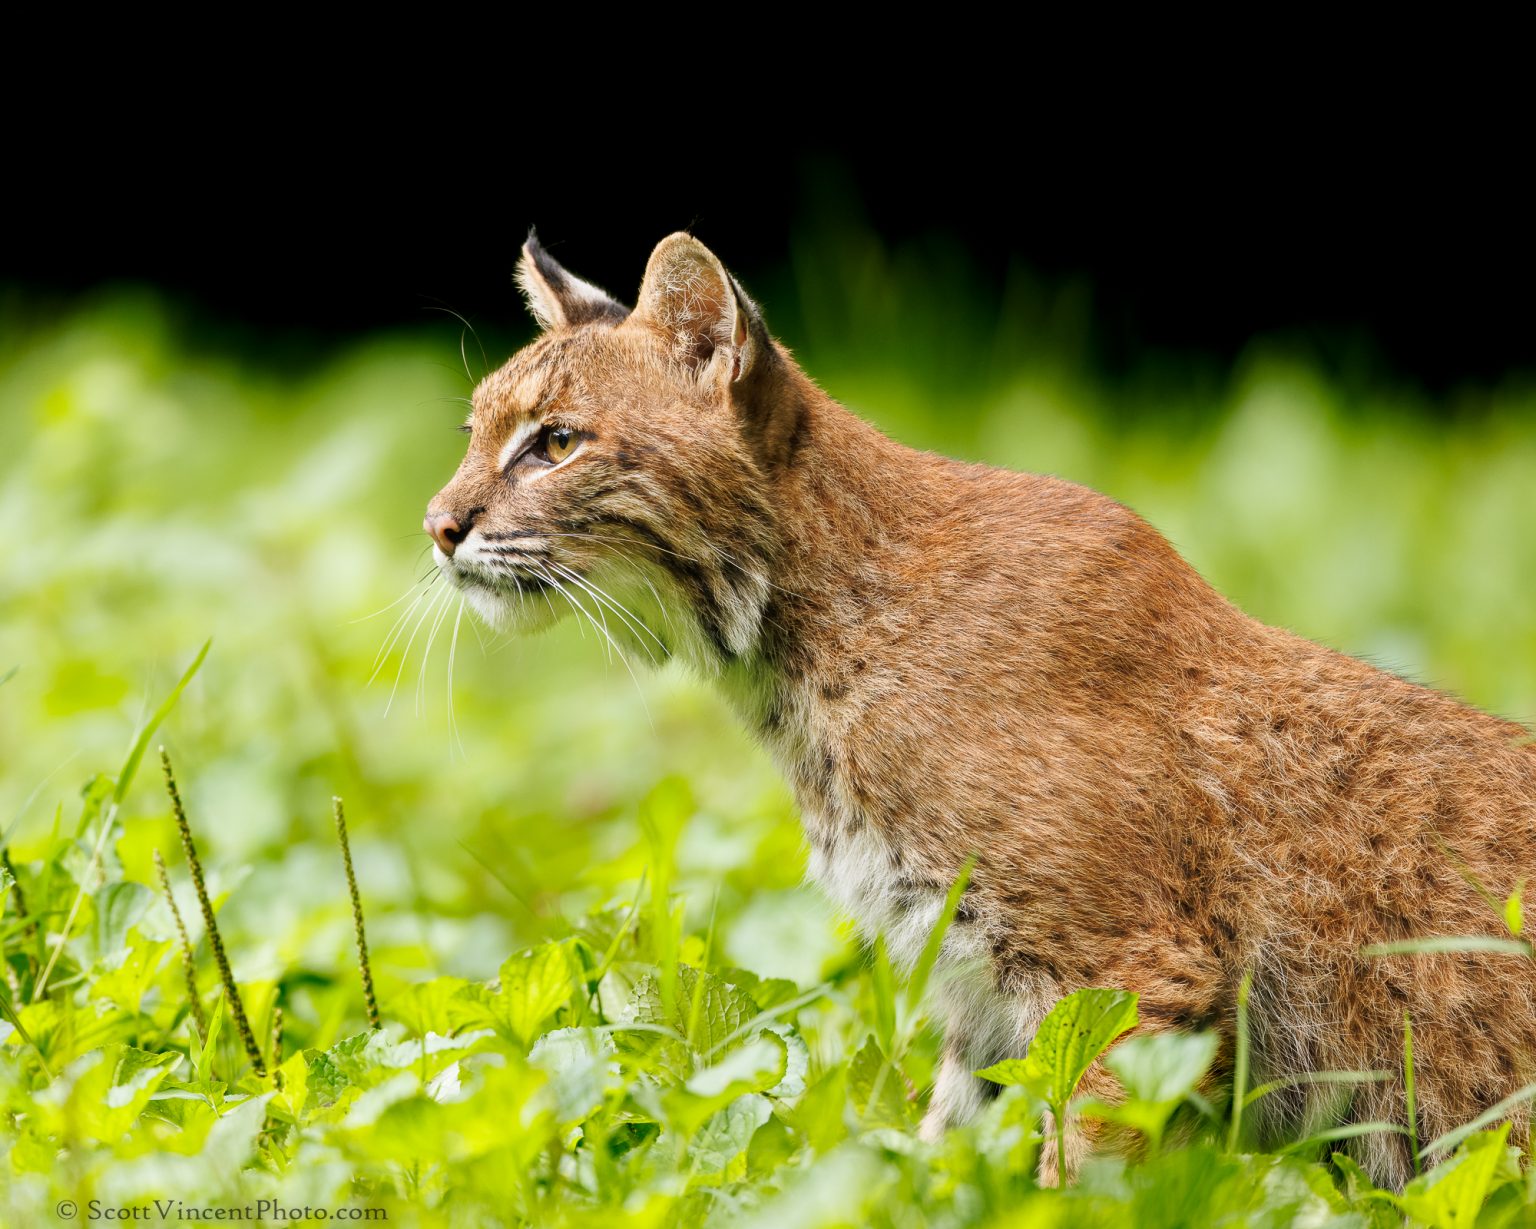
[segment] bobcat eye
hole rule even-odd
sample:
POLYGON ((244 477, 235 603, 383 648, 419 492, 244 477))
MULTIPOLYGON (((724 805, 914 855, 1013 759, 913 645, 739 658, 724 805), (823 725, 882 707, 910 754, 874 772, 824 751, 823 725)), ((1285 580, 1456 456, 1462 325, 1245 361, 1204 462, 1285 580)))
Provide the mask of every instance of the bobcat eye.
POLYGON ((573 454, 579 440, 577 433, 567 428, 546 427, 541 435, 537 451, 552 464, 557 464, 573 454))

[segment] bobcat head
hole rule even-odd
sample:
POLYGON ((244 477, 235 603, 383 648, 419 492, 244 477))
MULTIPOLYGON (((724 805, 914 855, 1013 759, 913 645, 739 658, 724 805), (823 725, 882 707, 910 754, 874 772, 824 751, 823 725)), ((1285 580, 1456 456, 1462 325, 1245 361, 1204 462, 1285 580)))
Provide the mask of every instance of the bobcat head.
POLYGON ((716 257, 694 238, 679 232, 661 241, 650 257, 633 311, 560 266, 529 234, 516 273, 542 334, 479 384, 472 395, 468 450, 451 481, 430 501, 425 521, 437 564, 489 623, 512 630, 529 631, 578 613, 612 638, 658 660, 677 653, 713 670, 749 655, 760 636, 779 539, 771 495, 772 477, 790 458, 799 411, 801 375, 765 329, 757 309, 716 257))

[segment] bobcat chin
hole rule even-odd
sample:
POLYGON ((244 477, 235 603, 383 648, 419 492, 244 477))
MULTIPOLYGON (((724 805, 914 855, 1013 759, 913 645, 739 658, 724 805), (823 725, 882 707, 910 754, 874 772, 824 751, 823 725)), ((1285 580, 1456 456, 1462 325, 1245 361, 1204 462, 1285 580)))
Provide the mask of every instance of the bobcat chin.
MULTIPOLYGON (((709 249, 679 232, 653 250, 633 310, 562 268, 529 236, 517 274, 543 334, 475 389, 467 455, 427 513, 437 562, 489 621, 529 631, 582 607, 640 656, 679 657, 716 682, 792 781, 809 839, 813 877, 905 966, 912 965, 959 869, 973 855, 976 865, 939 959, 946 1041, 924 1134, 971 1116, 994 1089, 971 1073, 1023 1050, 1058 997, 1090 984, 1136 990, 1145 1029, 1216 1029, 1224 1038, 1211 1091, 1230 1075, 1237 987, 1248 973, 1255 1080, 1326 1070, 1385 1070, 1392 1078, 1353 1087, 1304 1085, 1258 1102, 1276 1131, 1342 1122, 1407 1122, 1401 1058, 1405 1012, 1415 1032, 1418 1138, 1430 1141, 1536 1079, 1536 966, 1523 956, 1484 952, 1369 958, 1363 946, 1432 935, 1477 935, 1498 924, 1479 888, 1501 899, 1536 870, 1536 752, 1525 729, 1244 615, 1208 586, 1143 519, 1108 498, 1062 480, 953 461, 894 443, 823 394, 768 332, 757 308, 709 249)), ((1400 1185, 1414 1172, 1406 1136, 1382 1132, 1351 1141, 1356 1156, 1378 1182, 1400 1185)), ((1095 1067, 1085 1087, 1112 1097, 1114 1084, 1095 1067)))

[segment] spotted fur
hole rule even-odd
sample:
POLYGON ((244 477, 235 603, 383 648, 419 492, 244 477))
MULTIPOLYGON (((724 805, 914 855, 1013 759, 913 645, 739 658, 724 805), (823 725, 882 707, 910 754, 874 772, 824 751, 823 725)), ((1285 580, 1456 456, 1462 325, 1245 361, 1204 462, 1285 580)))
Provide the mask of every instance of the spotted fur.
MULTIPOLYGON (((1102 495, 1057 479, 966 464, 905 448, 857 419, 821 392, 768 333, 756 307, 706 247, 678 233, 653 252, 633 312, 563 270, 530 239, 518 275, 546 332, 475 390, 468 455, 430 509, 461 521, 468 536, 439 562, 489 619, 531 629, 586 602, 633 651, 681 658, 718 683, 790 778, 804 814, 815 878, 909 967, 963 861, 978 859, 937 973, 950 1025, 925 1132, 971 1116, 987 1094, 972 1071, 1023 1050, 1054 999, 1089 984, 1136 990, 1147 1029, 1217 1029, 1226 1039, 1215 1083, 1226 1077, 1238 983, 1251 972, 1256 1078, 1327 1069, 1386 1069, 1393 1078, 1348 1092, 1301 1090, 1261 1102, 1278 1130, 1321 1119, 1405 1121, 1400 1037, 1406 1012, 1416 1033, 1419 1138, 1432 1139, 1536 1078, 1536 965, 1495 952, 1369 959, 1362 946, 1419 936, 1486 934, 1499 923, 1473 882, 1500 899, 1536 869, 1536 752, 1523 728, 1247 617, 1216 594, 1143 519, 1102 495), (554 424, 579 433, 580 447, 557 468, 507 456, 507 445, 554 424)), ((1412 1170, 1403 1137, 1380 1133, 1353 1145, 1376 1180, 1399 1185, 1412 1170)))

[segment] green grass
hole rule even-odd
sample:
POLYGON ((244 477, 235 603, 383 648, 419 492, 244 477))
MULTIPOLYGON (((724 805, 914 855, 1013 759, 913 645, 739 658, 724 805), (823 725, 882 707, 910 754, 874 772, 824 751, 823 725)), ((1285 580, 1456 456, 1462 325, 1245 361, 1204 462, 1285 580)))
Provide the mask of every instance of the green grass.
MULTIPOLYGON (((1096 1160, 1064 1191, 1034 1189, 1038 1094, 1025 1082, 1003 1094, 985 1121, 929 1146, 914 1138, 937 1053, 924 1011, 802 881, 805 852, 787 789, 709 691, 676 670, 632 678, 572 622, 526 644, 459 627, 449 723, 448 611, 432 648, 402 635, 368 682, 403 593, 421 572, 419 515, 462 449, 458 334, 426 329, 275 367, 213 346, 152 298, 118 295, 52 325, 0 328, 0 677, 0 826, 29 914, 8 891, 0 924, 11 981, 0 1031, 0 1222, 49 1224, 58 1200, 384 1207, 401 1223, 884 1225, 1393 1224, 1403 1208, 1430 1225, 1520 1222, 1536 1201, 1495 1130, 1477 1130, 1397 1206, 1321 1142, 1298 1153, 1256 1152, 1230 1111, 1147 1073, 1152 1054, 1129 1050, 1115 1072, 1140 1097, 1117 1127, 1161 1141, 1148 1161, 1096 1160), (174 760, 234 979, 269 1076, 258 1080, 227 1005, 160 774, 133 765, 162 742, 174 760), (384 1030, 369 1034, 330 798, 344 796, 384 1030), (191 939, 209 1044, 190 1013, 174 922, 158 888, 158 848, 191 939), (135 742, 210 635, 213 648, 155 732, 135 742)), ((1463 397, 1439 415, 1412 390, 1355 382, 1308 359, 1257 346, 1226 374, 1156 370, 1107 383, 1083 361, 1082 308, 1018 279, 995 310, 958 310, 976 291, 929 256, 846 242, 801 247, 785 278, 758 291, 804 363, 831 392, 913 445, 1078 478, 1143 511, 1225 592, 1251 612, 1526 720, 1536 714, 1536 395, 1515 387, 1463 397)))

